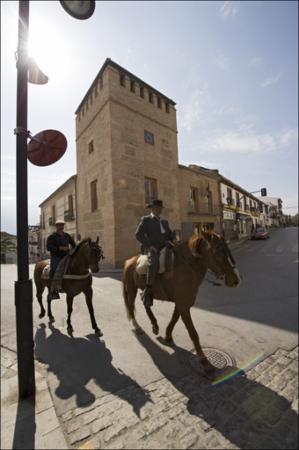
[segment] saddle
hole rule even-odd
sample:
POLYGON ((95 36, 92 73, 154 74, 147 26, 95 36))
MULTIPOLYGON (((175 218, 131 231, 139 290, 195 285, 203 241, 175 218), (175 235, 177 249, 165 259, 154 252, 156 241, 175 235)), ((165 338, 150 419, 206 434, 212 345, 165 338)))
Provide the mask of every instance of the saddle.
MULTIPOLYGON (((159 274, 165 274, 165 276, 167 276, 171 277, 173 270, 174 256, 173 251, 169 248, 165 247, 160 251, 159 262, 159 274), (167 254, 168 251, 168 256, 167 254)), ((138 275, 145 275, 147 274, 148 262, 148 256, 145 254, 143 254, 139 256, 137 260, 136 271, 138 275)))

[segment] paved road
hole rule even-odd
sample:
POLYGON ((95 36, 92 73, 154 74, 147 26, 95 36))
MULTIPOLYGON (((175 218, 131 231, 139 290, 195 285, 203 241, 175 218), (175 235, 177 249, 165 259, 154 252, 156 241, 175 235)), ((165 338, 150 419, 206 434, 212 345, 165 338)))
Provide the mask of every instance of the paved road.
MULTIPOLYGON (((94 304, 95 314, 105 335, 101 342, 94 339, 86 306, 82 295, 75 299, 73 316, 74 338, 70 338, 66 332, 66 305, 64 300, 53 302, 53 312, 57 322, 50 328, 46 319, 38 319, 39 308, 35 300, 34 311, 36 354, 41 369, 46 372, 58 414, 79 406, 91 403, 94 399, 130 385, 137 388, 157 381, 166 375, 182 377, 190 373, 190 352, 192 345, 183 324, 179 321, 174 332, 174 338, 181 352, 166 347, 152 335, 150 325, 139 299, 136 303, 138 320, 149 336, 151 343, 150 354, 141 340, 136 337, 127 321, 121 293, 121 282, 116 278, 105 276, 94 279, 94 304)), ((192 315, 203 346, 222 349, 233 355, 238 365, 242 366, 252 358, 273 353, 277 348, 292 349, 297 345, 297 301, 298 237, 296 228, 273 230, 270 240, 265 242, 247 242, 233 251, 243 277, 243 285, 235 290, 222 287, 215 287, 205 282, 200 289, 192 315)), ((16 350, 13 282, 16 278, 16 267, 11 265, 1 267, 1 345, 16 350)), ((172 313, 172 305, 156 301, 154 310, 158 318, 162 336, 172 313)))

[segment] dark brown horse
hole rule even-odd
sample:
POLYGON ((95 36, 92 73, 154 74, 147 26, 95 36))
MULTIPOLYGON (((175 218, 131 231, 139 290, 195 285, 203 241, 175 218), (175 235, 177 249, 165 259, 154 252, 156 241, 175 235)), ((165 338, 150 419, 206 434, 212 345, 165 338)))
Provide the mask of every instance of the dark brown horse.
MULTIPOLYGON (((174 327, 180 316, 183 321, 194 344, 196 352, 205 371, 208 375, 216 369, 207 359, 201 347, 198 335, 191 318, 190 309, 194 304, 198 289, 209 269, 219 278, 224 278, 225 286, 236 287, 240 284, 240 277, 236 268, 234 259, 224 239, 215 233, 204 233, 192 237, 187 241, 177 245, 174 249, 174 264, 172 276, 158 275, 154 290, 154 299, 173 302, 175 306, 171 320, 167 326, 165 339, 169 344, 173 343, 172 334, 174 327)), ((123 276, 123 294, 129 320, 133 320, 133 326, 138 333, 142 331, 135 318, 135 300, 138 288, 144 290, 145 286, 145 276, 136 274, 137 255, 125 262, 123 276)), ((157 321, 150 307, 145 307, 146 311, 150 319, 154 334, 158 334, 159 330, 157 321)))
MULTIPOLYGON (((99 271, 99 263, 103 256, 102 248, 98 245, 99 238, 94 242, 89 238, 79 243, 71 257, 67 272, 62 282, 62 288, 66 295, 68 319, 67 318, 68 333, 72 333, 73 329, 71 322, 71 316, 73 308, 73 301, 74 297, 82 292, 85 294, 86 303, 89 311, 92 326, 97 336, 101 336, 102 334, 96 323, 92 302, 92 275, 89 269, 95 273, 99 271)), ((42 277, 43 270, 50 261, 40 261, 36 263, 34 271, 34 279, 36 287, 36 295, 41 308, 40 318, 45 317, 45 311, 42 300, 42 295, 46 286, 50 290, 50 280, 42 277)), ((51 296, 48 294, 47 304, 49 321, 54 322, 55 320, 52 314, 51 307, 51 296)))

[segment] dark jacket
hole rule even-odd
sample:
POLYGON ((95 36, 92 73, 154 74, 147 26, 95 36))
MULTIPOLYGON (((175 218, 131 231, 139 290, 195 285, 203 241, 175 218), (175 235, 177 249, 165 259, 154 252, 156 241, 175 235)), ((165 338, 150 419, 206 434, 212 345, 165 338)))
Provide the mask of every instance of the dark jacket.
POLYGON ((156 217, 152 217, 150 214, 146 216, 142 217, 141 221, 138 226, 135 234, 136 238, 142 245, 143 249, 148 248, 153 245, 159 249, 166 245, 166 241, 173 241, 174 235, 170 228, 167 220, 161 218, 161 222, 165 230, 164 235, 161 231, 160 222, 156 217))
POLYGON ((76 246, 75 242, 71 236, 67 233, 63 232, 63 233, 64 234, 60 235, 59 234, 55 232, 49 236, 47 240, 47 250, 50 252, 51 256, 56 256, 60 258, 62 258, 68 254, 68 251, 64 251, 58 249, 62 246, 67 246, 70 244, 73 248, 76 246))

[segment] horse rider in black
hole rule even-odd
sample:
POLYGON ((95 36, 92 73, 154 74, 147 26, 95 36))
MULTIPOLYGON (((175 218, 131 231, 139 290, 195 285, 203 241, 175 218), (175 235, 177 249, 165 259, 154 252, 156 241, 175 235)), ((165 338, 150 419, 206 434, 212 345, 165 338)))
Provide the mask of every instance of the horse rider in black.
POLYGON ((153 287, 159 268, 159 263, 160 251, 167 245, 173 246, 174 234, 170 229, 168 221, 160 217, 163 207, 163 202, 160 200, 153 200, 147 207, 152 209, 149 215, 142 217, 141 221, 138 226, 135 234, 136 238, 142 245, 142 253, 146 253, 149 259, 149 263, 147 271, 146 287, 143 293, 142 298, 145 306, 153 306, 153 287))
MULTIPOLYGON (((74 240, 68 233, 64 232, 64 228, 65 222, 62 220, 57 220, 55 224, 56 226, 56 231, 49 236, 47 240, 47 249, 50 253, 51 256, 50 261, 50 279, 53 280, 53 277, 58 265, 62 258, 69 254, 70 246, 74 249, 76 245, 74 240)), ((51 299, 60 299, 59 293, 56 289, 51 295, 51 299)))

